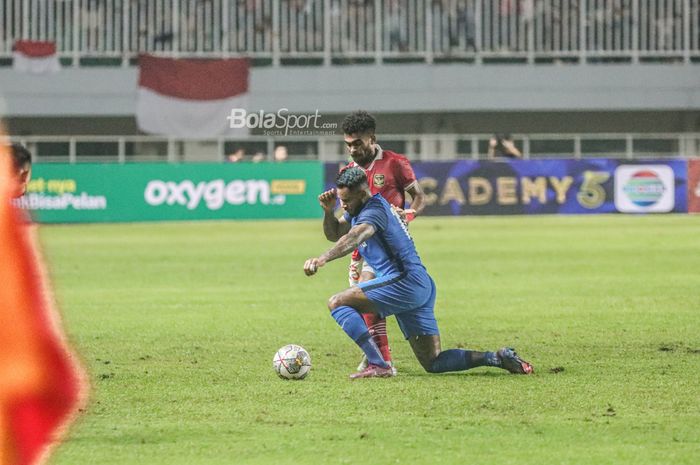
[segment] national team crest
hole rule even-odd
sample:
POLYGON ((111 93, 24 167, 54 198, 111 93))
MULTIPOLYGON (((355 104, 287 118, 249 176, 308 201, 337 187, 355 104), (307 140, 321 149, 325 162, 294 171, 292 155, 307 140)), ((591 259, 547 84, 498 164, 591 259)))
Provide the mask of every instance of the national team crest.
POLYGON ((374 174, 373 181, 374 186, 380 188, 384 186, 385 182, 385 178, 384 174, 374 174))

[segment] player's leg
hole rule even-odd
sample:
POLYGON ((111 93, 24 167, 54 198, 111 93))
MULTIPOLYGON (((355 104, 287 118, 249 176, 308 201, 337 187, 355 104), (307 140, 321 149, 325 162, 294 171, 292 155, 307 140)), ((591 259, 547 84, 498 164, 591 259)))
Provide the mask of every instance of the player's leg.
MULTIPOLYGON (((368 300, 374 304, 375 311, 362 313, 374 313, 383 319, 387 316, 409 311, 423 305, 430 296, 432 291, 430 278, 426 274, 401 272, 359 283, 357 288, 361 289, 368 300)), ((371 377, 371 375, 365 371, 356 373, 355 377, 371 377)), ((395 373, 392 368, 392 374, 395 373)))
POLYGON ((372 313, 377 314, 379 311, 377 307, 366 295, 361 288, 357 286, 352 286, 334 295, 329 299, 328 304, 329 309, 332 310, 341 306, 350 306, 354 308, 358 314, 372 313))
POLYGON ((435 288, 432 282, 432 292, 430 297, 423 306, 413 311, 396 314, 397 321, 401 330, 409 341, 414 354, 421 365, 427 372, 434 373, 461 371, 482 366, 489 366, 503 368, 513 373, 528 374, 532 372, 532 366, 518 357, 513 349, 504 348, 496 352, 486 352, 458 349, 441 350, 441 343, 437 323, 434 316, 435 288))
MULTIPOLYGON (((386 319, 375 313, 363 313, 362 315, 372 337, 379 348, 385 361, 393 366, 386 328, 386 319)), ((374 271, 367 263, 363 264, 358 284, 370 281, 376 278, 374 271)), ((367 366, 368 361, 364 357, 356 371, 363 371, 367 366)))
MULTIPOLYGON (((371 335, 378 347, 385 361, 393 366, 390 353, 386 331, 386 320, 373 313, 363 313, 362 316, 368 328, 371 335)), ((353 286, 357 285, 361 282, 366 282, 376 277, 372 269, 363 261, 362 257, 357 249, 352 253, 348 273, 349 286, 353 286)), ((363 354, 362 360, 358 366, 356 371, 361 372, 368 368, 369 362, 367 356, 363 354)))
POLYGON ((503 348, 496 352, 486 352, 458 349, 440 350, 440 339, 438 335, 431 335, 427 336, 413 336, 408 339, 416 357, 421 365, 427 372, 434 373, 461 371, 482 366, 498 367, 516 374, 530 374, 533 370, 532 365, 520 358, 512 348, 503 348))
POLYGON ((359 287, 353 286, 329 298, 328 306, 332 316, 346 333, 363 351, 369 362, 368 368, 364 371, 355 375, 365 375, 359 377, 383 377, 394 376, 391 368, 384 360, 379 349, 371 336, 360 313, 376 313, 378 310, 359 287))
POLYGON ((462 371, 481 366, 500 366, 500 362, 496 352, 484 352, 469 350, 453 349, 441 351, 440 335, 421 335, 419 336, 412 336, 408 339, 415 356, 423 368, 428 372, 433 373, 437 373, 457 371, 462 371))
POLYGON ((462 371, 481 366, 499 366, 499 361, 496 353, 457 349, 441 351, 441 342, 436 320, 433 313, 434 295, 424 306, 411 312, 396 314, 398 325, 406 337, 418 361, 427 372, 436 373, 455 371, 462 371))

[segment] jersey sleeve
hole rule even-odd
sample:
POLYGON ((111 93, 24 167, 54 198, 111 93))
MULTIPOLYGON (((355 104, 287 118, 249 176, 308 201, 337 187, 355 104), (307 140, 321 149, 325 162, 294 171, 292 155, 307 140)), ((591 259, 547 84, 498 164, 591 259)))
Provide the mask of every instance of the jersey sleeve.
POLYGON ((409 161, 405 157, 395 158, 394 170, 398 186, 403 189, 407 187, 416 182, 416 177, 414 172, 411 166, 409 161))
POLYGON ((351 161, 345 165, 340 164, 338 172, 340 173, 346 170, 347 169, 357 166, 355 162, 353 161, 351 161))
POLYGON ((388 223, 388 219, 387 214, 382 208, 379 207, 375 208, 367 208, 363 210, 357 218, 355 224, 370 224, 374 227, 376 232, 382 231, 386 229, 388 223))

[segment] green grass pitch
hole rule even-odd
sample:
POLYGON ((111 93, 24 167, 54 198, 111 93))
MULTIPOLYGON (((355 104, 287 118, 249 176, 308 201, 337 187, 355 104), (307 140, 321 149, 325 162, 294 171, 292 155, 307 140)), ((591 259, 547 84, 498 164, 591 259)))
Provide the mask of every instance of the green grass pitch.
POLYGON ((510 344, 535 366, 535 375, 527 377, 485 368, 457 374, 431 375, 422 372, 392 318, 388 328, 400 376, 390 379, 350 381, 347 377, 359 361, 360 352, 331 319, 325 306, 328 297, 346 286, 347 259, 332 262, 311 279, 302 274, 303 261, 327 249, 319 221, 222 222, 42 227, 41 236, 70 338, 82 355, 90 373, 92 390, 89 404, 50 463, 63 465, 320 464, 700 464, 700 216, 608 216, 420 218, 411 227, 420 254, 438 285, 437 314, 444 348, 496 349, 510 344), (270 365, 274 352, 289 342, 309 349, 314 367, 306 381, 278 380, 270 365))

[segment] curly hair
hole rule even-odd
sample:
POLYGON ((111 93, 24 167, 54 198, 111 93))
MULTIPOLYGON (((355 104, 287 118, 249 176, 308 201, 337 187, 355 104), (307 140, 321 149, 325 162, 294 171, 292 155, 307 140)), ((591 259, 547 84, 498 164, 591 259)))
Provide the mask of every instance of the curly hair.
POLYGON ((345 134, 367 134, 374 135, 376 128, 376 121, 374 117, 366 111, 362 110, 358 110, 353 112, 345 117, 342 124, 342 129, 345 134))
POLYGON ((338 175, 336 179, 336 186, 340 188, 350 188, 350 189, 367 184, 367 178, 365 172, 361 168, 357 167, 350 167, 342 170, 338 175))
POLYGON ((20 144, 15 143, 10 145, 10 150, 13 160, 14 167, 17 169, 21 169, 32 162, 31 153, 25 147, 20 144))

